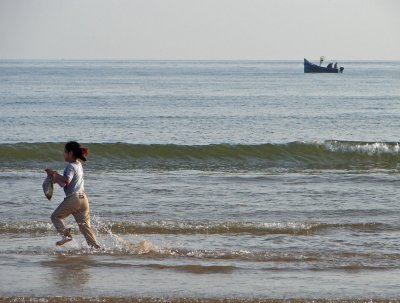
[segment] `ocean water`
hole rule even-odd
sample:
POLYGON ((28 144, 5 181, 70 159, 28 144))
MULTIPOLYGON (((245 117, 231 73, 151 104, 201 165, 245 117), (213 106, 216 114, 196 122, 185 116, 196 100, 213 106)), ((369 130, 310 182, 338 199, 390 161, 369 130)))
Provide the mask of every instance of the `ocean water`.
POLYGON ((345 69, 343 74, 303 74, 302 60, 293 61, 33 61, 0 61, 0 301, 29 302, 67 302, 71 300, 97 302, 200 302, 238 302, 375 301, 392 302, 400 300, 400 180, 399 176, 400 62, 341 62, 345 69), (88 162, 84 164, 86 189, 91 205, 92 224, 102 248, 98 251, 89 249, 72 218, 65 220, 73 230, 74 240, 62 247, 55 247, 58 236, 48 217, 63 199, 63 190, 57 186, 51 202, 46 199, 40 186, 45 178, 44 167, 63 170, 63 144, 70 140, 77 140, 89 148, 88 162))

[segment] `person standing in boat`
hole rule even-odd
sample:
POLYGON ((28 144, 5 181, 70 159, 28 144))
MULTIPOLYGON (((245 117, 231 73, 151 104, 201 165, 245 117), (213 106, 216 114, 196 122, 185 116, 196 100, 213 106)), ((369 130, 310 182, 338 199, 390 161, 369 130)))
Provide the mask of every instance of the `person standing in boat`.
POLYGON ((337 61, 336 63, 335 61, 334 68, 337 69, 338 65, 337 61))

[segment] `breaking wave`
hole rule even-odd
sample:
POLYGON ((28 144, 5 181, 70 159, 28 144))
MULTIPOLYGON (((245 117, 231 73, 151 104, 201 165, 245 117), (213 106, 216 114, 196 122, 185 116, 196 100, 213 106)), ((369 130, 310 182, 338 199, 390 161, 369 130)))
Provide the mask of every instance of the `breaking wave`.
MULTIPOLYGON (((399 143, 378 142, 326 141, 321 143, 315 142, 310 143, 296 142, 284 144, 238 145, 225 144, 203 145, 149 145, 118 143, 99 143, 87 144, 89 151, 89 160, 86 165, 90 169, 114 170, 119 169, 148 169, 171 170, 187 169, 198 170, 232 170, 236 169, 251 170, 259 170, 275 168, 292 169, 393 169, 397 168, 400 147, 399 143)), ((63 143, 17 143, 15 144, 0 144, 0 168, 41 168, 46 165, 62 160, 63 143)))
MULTIPOLYGON (((135 222, 99 223, 93 225, 99 234, 107 234, 111 233, 122 234, 185 234, 189 235, 194 234, 235 234, 266 235, 280 234, 293 235, 311 235, 326 231, 339 230, 347 230, 363 232, 379 231, 394 228, 385 224, 372 222, 360 223, 315 223, 291 222, 287 223, 237 222, 225 222, 213 223, 191 222, 159 221, 151 221, 147 222, 135 222)), ((51 223, 36 221, 35 222, 5 223, 0 223, 0 234, 36 234, 41 235, 49 232, 54 234, 54 228, 51 223)))

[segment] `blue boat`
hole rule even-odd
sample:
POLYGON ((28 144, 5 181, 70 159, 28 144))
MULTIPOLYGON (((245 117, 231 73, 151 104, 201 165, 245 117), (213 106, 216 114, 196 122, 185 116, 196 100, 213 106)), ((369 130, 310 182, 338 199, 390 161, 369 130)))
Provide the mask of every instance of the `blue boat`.
POLYGON ((320 66, 312 63, 306 59, 304 57, 304 73, 342 73, 344 69, 343 67, 340 67, 340 69, 336 68, 333 67, 332 64, 331 64, 326 67, 320 66))

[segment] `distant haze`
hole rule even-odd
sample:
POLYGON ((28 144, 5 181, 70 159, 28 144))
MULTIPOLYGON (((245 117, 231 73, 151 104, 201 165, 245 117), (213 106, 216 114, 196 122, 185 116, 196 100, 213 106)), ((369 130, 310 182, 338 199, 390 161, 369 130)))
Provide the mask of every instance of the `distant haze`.
POLYGON ((316 60, 322 55, 329 59, 342 60, 400 60, 400 0, 394 0, 125 0, 0 0, 0 59, 206 59, 296 60, 305 57, 316 60))

